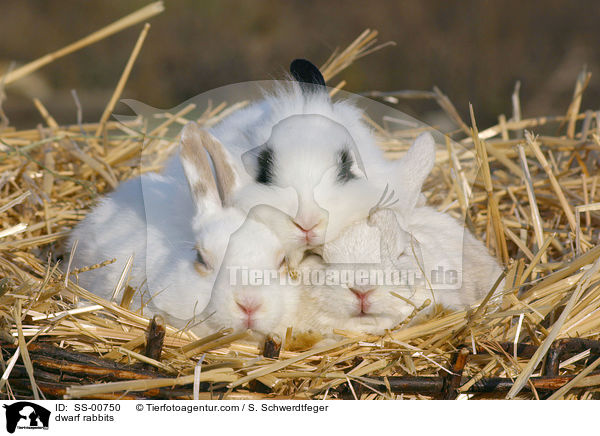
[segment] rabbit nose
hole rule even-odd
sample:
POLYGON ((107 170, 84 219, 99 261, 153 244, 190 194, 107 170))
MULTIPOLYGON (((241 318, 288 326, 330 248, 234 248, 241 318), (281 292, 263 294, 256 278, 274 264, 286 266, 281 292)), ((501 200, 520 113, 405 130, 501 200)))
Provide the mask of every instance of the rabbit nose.
POLYGON ((358 285, 354 285, 354 286, 349 288, 355 295, 359 294, 363 295, 367 295, 373 292, 375 289, 374 287, 370 285, 362 286, 358 285))
POLYGON ((312 231, 315 227, 317 227, 319 223, 313 224, 315 225, 309 224, 308 225, 303 223, 301 224, 294 220, 293 223, 297 228, 306 233, 308 233, 312 231))
POLYGON ((236 302, 237 306, 247 315, 250 316, 256 312, 259 308, 260 304, 252 303, 248 303, 248 302, 244 303, 236 302))
POLYGON ((260 307, 260 304, 249 302, 245 302, 241 303, 236 301, 238 308, 244 313, 245 317, 244 323, 246 328, 250 329, 253 328, 254 322, 253 316, 257 311, 260 307))
POLYGON ((316 222, 312 221, 308 224, 303 221, 296 220, 292 220, 293 224, 301 231, 304 233, 303 237, 306 244, 309 245, 312 243, 317 236, 315 229, 320 225, 321 221, 316 222))
POLYGON ((349 288, 349 290, 357 297, 360 308, 360 314, 366 314, 369 309, 371 304, 368 300, 369 296, 373 293, 375 289, 365 289, 361 287, 349 288))

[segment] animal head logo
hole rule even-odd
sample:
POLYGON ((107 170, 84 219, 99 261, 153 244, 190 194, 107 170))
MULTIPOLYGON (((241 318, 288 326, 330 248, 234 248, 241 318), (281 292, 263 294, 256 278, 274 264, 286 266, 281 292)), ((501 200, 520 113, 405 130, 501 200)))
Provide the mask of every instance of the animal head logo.
POLYGON ((8 405, 4 405, 6 418, 6 428, 9 433, 14 433, 17 428, 32 429, 48 429, 50 416, 50 411, 39 405, 31 402, 22 401, 8 405))

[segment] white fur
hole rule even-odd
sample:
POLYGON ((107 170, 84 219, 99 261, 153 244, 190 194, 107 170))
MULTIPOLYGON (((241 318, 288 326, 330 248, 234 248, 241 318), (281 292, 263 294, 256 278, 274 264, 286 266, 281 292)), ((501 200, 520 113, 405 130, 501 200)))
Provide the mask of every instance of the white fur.
MULTIPOLYGON (((299 256, 307 248, 318 246, 332 238, 347 224, 366 215, 375 202, 379 191, 362 176, 341 184, 337 179, 338 151, 345 145, 353 146, 353 141, 344 127, 320 115, 295 115, 285 119, 274 126, 268 142, 274 148, 275 180, 274 185, 266 186, 251 182, 238 192, 235 203, 245 210, 259 204, 267 204, 285 213, 274 216, 267 216, 263 218, 286 244, 286 250, 293 261, 296 249, 299 256), (312 238, 306 241, 304 233, 296 226, 294 222, 305 228, 312 228, 312 238)), ((361 175, 360 169, 355 166, 355 173, 361 175)))
POLYGON ((196 217, 194 206, 188 187, 168 177, 157 174, 148 174, 121 184, 116 191, 104 197, 100 202, 74 230, 70 237, 70 245, 78 239, 78 245, 72 264, 74 269, 116 258, 117 262, 108 266, 79 274, 79 284, 106 299, 110 298, 129 257, 134 255, 129 284, 132 288, 148 290, 144 296, 136 295, 131 308, 137 310, 141 304, 141 297, 146 302, 152 297, 147 309, 150 314, 160 313, 174 324, 180 326, 203 310, 209 300, 216 272, 203 277, 194 268, 197 245, 205 246, 218 270, 228 243, 228 236, 242 224, 245 215, 235 209, 224 210, 219 213, 196 217))
MULTIPOLYGON (((407 164, 406 159, 391 161, 385 158, 381 150, 377 145, 375 134, 364 119, 364 112, 352 101, 348 99, 331 100, 326 92, 305 94, 298 82, 290 82, 283 85, 278 85, 272 94, 266 94, 264 99, 235 112, 213 128, 211 132, 220 140, 231 153, 238 165, 243 166, 241 157, 247 152, 264 144, 271 139, 274 126, 291 117, 302 115, 319 115, 331 121, 330 126, 342 126, 353 142, 367 177, 372 183, 380 188, 389 185, 393 187, 401 200, 404 192, 414 192, 411 188, 415 183, 420 186, 422 173, 429 174, 436 156, 431 153, 435 145, 432 136, 428 133, 420 135, 409 153, 419 153, 431 159, 417 168, 407 164)), ((279 135, 275 142, 277 147, 288 141, 297 141, 300 148, 310 147, 315 159, 331 160, 330 147, 313 147, 308 143, 297 140, 294 136, 310 127, 302 127, 302 122, 298 122, 298 130, 286 134, 279 135)), ((325 142, 336 143, 329 136, 336 134, 334 130, 328 131, 324 125, 319 131, 313 131, 312 138, 325 142)), ((280 162, 279 170, 283 173, 301 171, 303 167, 296 162, 280 162)), ((310 123, 310 117, 305 118, 310 123)))
MULTIPOLYGON (((331 101, 326 92, 304 93, 297 82, 288 82, 258 101, 230 115, 210 130, 229 152, 228 157, 239 175, 241 188, 232 202, 247 213, 256 205, 266 204, 284 213, 259 217, 275 231, 282 241, 293 266, 299 262, 305 250, 334 239, 344 227, 357 220, 366 217, 384 186, 390 185, 402 203, 412 210, 419 194, 411 198, 414 184, 420 186, 433 165, 434 155, 434 139, 428 134, 421 135, 404 158, 393 162, 386 160, 375 142, 375 136, 363 118, 363 112, 350 100, 331 101), (254 181, 257 154, 266 143, 275 150, 275 171, 273 184, 267 186, 254 181), (337 182, 335 171, 339 149, 344 146, 349 148, 354 159, 353 172, 359 177, 344 184, 337 182), (306 227, 314 227, 313 238, 307 241, 304 234, 294 222, 306 227), (432 157, 415 167, 413 155, 432 157)), ((178 170, 177 166, 168 165, 166 172, 171 175, 178 170)))
POLYGON ((272 333, 284 335, 286 330, 292 323, 298 304, 299 288, 287 285, 287 268, 281 263, 285 259, 283 247, 280 241, 265 224, 254 219, 252 212, 238 230, 231 235, 225 257, 216 279, 213 293, 210 301, 200 317, 203 322, 195 330, 204 335, 222 328, 232 328, 238 332, 249 328, 261 335, 272 333), (251 323, 241 306, 255 307, 256 311, 251 315, 251 323), (250 241, 260 241, 259 246, 257 243, 249 244, 250 241), (253 281, 251 274, 256 274, 253 281))
POLYGON ((384 196, 381 205, 372 211, 367 219, 359 220, 342 230, 336 239, 326 242, 322 250, 322 260, 314 256, 308 258, 300 265, 303 277, 315 270, 362 272, 373 279, 363 283, 313 285, 303 287, 301 308, 296 320, 300 330, 313 329, 329 334, 335 329, 381 334, 397 325, 428 299, 449 309, 458 310, 477 302, 489 291, 501 273, 500 267, 484 246, 458 221, 429 207, 418 206, 417 201, 422 184, 433 164, 434 149, 428 137, 421 135, 409 150, 402 164, 406 166, 405 174, 413 175, 404 193, 404 200, 388 207, 384 196), (396 271, 396 282, 385 282, 386 273, 396 271), (367 291, 366 305, 356 296, 367 291), (411 301, 412 305, 391 294, 391 291, 411 301))
POLYGON ((380 272, 401 271, 402 283, 393 283, 372 282, 345 286, 311 286, 303 288, 301 312, 298 316, 300 329, 314 329, 330 335, 334 328, 367 333, 381 334, 397 325, 427 300, 452 310, 460 310, 481 300, 491 288, 501 273, 499 265, 489 254, 481 242, 453 218, 428 207, 417 207, 405 223, 400 213, 387 209, 374 214, 389 214, 377 224, 363 220, 345 229, 335 241, 325 244, 323 255, 326 265, 316 257, 309 257, 301 265, 301 271, 305 275, 316 269, 366 271, 374 277, 380 272), (365 291, 371 291, 367 299, 369 305, 365 313, 361 313, 361 302, 349 288, 365 291), (456 271, 456 285, 452 282, 440 283, 441 271, 456 271), (390 293, 394 292, 411 301, 413 306, 390 293), (405 280, 412 275, 418 279, 412 282, 405 280))
MULTIPOLYGON (((146 281, 150 294, 155 295, 149 305, 150 310, 163 313, 171 320, 180 324, 189 319, 202 320, 196 331, 209 332, 221 327, 248 328, 238 304, 250 301, 260 306, 251 327, 261 333, 282 332, 290 323, 298 301, 299 288, 279 285, 258 286, 232 285, 229 279, 230 268, 243 266, 266 270, 278 269, 280 256, 285 252, 294 266, 307 248, 317 248, 337 240, 355 221, 367 225, 365 220, 384 186, 391 185, 400 201, 398 219, 409 224, 423 181, 431 169, 435 155, 433 138, 428 134, 421 135, 402 160, 387 162, 375 144, 373 134, 362 119, 362 112, 350 101, 330 102, 325 93, 303 94, 297 83, 291 83, 289 88, 281 88, 274 94, 229 116, 210 131, 227 149, 225 160, 233 169, 237 186, 231 199, 218 205, 218 194, 195 199, 190 188, 206 180, 181 153, 170 161, 162 175, 146 175, 125 184, 103 200, 75 230, 71 240, 78 239, 80 244, 74 260, 74 267, 92 264, 114 257, 119 261, 113 266, 80 274, 81 283, 102 296, 109 297, 128 257, 135 254, 130 283, 136 288, 146 281), (255 182, 252 172, 257 150, 267 143, 275 150, 274 184, 264 185, 255 182), (349 149, 355 161, 352 168, 355 178, 344 183, 337 181, 338 154, 342 147, 349 149), (193 266, 197 248, 201 249, 214 268, 209 274, 199 277, 193 266), (297 223, 315 228, 309 241, 297 223)), ((375 326, 389 325, 403 309, 399 308, 389 315, 381 309, 383 321, 375 326)), ((396 231, 398 245, 406 250, 406 238, 396 231)), ((408 267, 414 267, 411 257, 407 256, 408 267)), ((392 253, 395 248, 388 247, 386 253, 392 253)), ((341 296, 340 307, 345 307, 341 296)))
MULTIPOLYGON (((172 174, 148 174, 124 183, 114 192, 104 197, 71 234, 70 243, 78 239, 78 247, 72 262, 72 268, 78 268, 116 258, 117 262, 112 265, 79 274, 79 284, 104 298, 110 298, 128 258, 134 255, 129 284, 137 289, 144 287, 148 291, 145 302, 152 297, 147 307, 150 314, 161 313, 171 323, 180 327, 202 321, 206 316, 205 308, 209 305, 212 314, 215 301, 233 301, 237 291, 220 278, 221 264, 274 269, 277 259, 283 258, 283 250, 278 239, 266 225, 246 217, 245 213, 235 207, 223 206, 215 187, 208 182, 207 177, 213 177, 201 172, 195 159, 186 159, 185 154, 180 154, 181 162, 173 160, 170 164, 172 174), (212 268, 201 274, 194 266, 198 249, 212 268), (196 190, 197 198, 190 194, 199 183, 204 190, 196 190)), ((275 298, 266 298, 259 317, 274 320, 270 323, 257 321, 257 327, 268 331, 271 325, 275 328, 281 314, 279 305, 269 312, 270 305, 275 305, 275 298)), ((216 313, 218 322, 208 321, 206 324, 237 327, 233 321, 235 311, 229 306, 219 304, 216 313)), ((183 141, 198 141, 197 126, 190 125, 182 133, 183 141)), ((136 298, 131 308, 139 309, 141 301, 136 298)), ((205 333, 204 323, 194 330, 205 333)), ((197 153, 206 153, 199 143, 197 153)), ((254 295, 260 295, 260 288, 254 288, 254 295)), ((283 300, 283 295, 278 294, 278 299, 283 300)))

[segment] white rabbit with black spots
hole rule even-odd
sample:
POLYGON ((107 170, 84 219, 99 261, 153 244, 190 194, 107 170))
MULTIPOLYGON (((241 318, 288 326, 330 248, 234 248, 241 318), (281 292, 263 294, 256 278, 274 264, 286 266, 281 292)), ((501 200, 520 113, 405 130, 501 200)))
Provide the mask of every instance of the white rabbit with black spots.
MULTIPOLYGON (((266 204, 285 214, 273 214, 256 215, 272 228, 281 239, 292 265, 297 265, 306 249, 314 248, 334 239, 344 227, 359 219, 365 218, 383 188, 388 184, 394 188, 402 204, 412 208, 419 198, 404 188, 413 180, 413 169, 404 158, 397 161, 388 161, 376 144, 375 136, 363 118, 364 112, 349 100, 331 101, 322 76, 318 69, 308 61, 298 60, 292 62, 291 71, 296 80, 278 85, 273 93, 265 94, 264 98, 230 115, 211 129, 211 134, 226 147, 226 158, 237 171, 240 186, 231 202, 248 213, 254 206, 266 204)), ((433 137, 426 135, 419 139, 420 147, 434 149, 433 137)), ((168 165, 167 174, 180 171, 178 165, 168 165)))

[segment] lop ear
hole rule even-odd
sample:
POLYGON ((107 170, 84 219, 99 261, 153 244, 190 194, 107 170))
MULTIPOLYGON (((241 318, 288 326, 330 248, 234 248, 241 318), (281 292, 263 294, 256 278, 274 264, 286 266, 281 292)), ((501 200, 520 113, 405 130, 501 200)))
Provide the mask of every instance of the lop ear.
POLYGON ((215 210, 221 207, 221 202, 207 153, 203 146, 207 134, 195 122, 191 122, 185 125, 181 133, 181 143, 180 160, 184 170, 197 211, 215 210))
POLYGON ((435 162, 435 143, 433 137, 430 133, 426 132, 419 135, 411 146, 408 151, 397 163, 397 167, 395 171, 397 175, 397 183, 394 184, 401 190, 397 193, 400 199, 401 209, 405 214, 413 210, 417 202, 424 182, 431 171, 435 162))
POLYGON ((299 82, 304 92, 310 91, 311 92, 325 90, 326 83, 322 74, 318 68, 311 62, 305 59, 296 59, 291 62, 290 68, 290 72, 296 81, 299 82))

